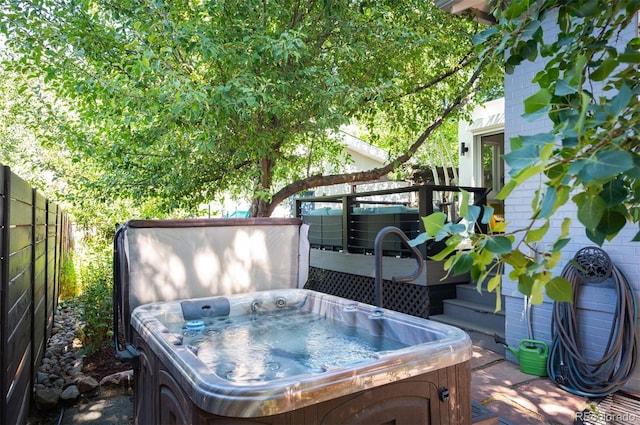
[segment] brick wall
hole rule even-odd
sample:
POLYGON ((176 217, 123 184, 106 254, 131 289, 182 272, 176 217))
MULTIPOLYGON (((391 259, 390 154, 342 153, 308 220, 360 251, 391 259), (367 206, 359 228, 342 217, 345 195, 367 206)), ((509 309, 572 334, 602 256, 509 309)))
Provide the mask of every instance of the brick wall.
MULTIPOLYGON (((586 357, 598 360, 602 355, 609 335, 616 297, 611 281, 600 284, 588 284, 582 286, 582 292, 578 302, 581 340, 586 357)), ((544 66, 540 59, 534 63, 526 62, 510 75, 505 75, 505 152, 509 151, 509 139, 517 135, 533 134, 549 130, 551 123, 547 120, 541 119, 533 123, 528 122, 521 117, 523 110, 523 100, 537 91, 537 86, 531 83, 533 76, 544 66)), ((629 225, 611 242, 606 242, 602 248, 608 253, 614 264, 625 273, 636 293, 636 299, 640 300, 640 243, 630 242, 637 231, 637 225, 629 225)), ((503 291, 505 295, 506 327, 507 344, 518 346, 520 339, 529 338, 528 322, 525 316, 524 298, 517 290, 517 282, 509 281, 507 269, 503 281, 503 291)), ((520 228, 528 224, 531 213, 531 201, 534 193, 542 183, 542 179, 533 178, 514 191, 505 203, 505 213, 511 229, 520 228)), ((584 228, 577 222, 575 206, 571 205, 560 210, 553 219, 546 239, 546 243, 559 234, 561 221, 565 217, 574 217, 571 229, 571 243, 564 249, 563 261, 553 273, 559 275, 567 261, 571 259, 580 248, 595 245, 584 235, 584 228)), ((543 304, 531 308, 531 322, 533 330, 533 338, 551 343, 550 329, 553 304, 548 298, 543 304)), ((637 370, 625 389, 640 393, 640 371, 637 370)), ((543 24, 546 37, 553 37, 557 32, 554 16, 543 24)), ((633 24, 625 36, 632 37, 637 34, 633 24)), ((512 355, 508 352, 508 359, 515 360, 512 355)))

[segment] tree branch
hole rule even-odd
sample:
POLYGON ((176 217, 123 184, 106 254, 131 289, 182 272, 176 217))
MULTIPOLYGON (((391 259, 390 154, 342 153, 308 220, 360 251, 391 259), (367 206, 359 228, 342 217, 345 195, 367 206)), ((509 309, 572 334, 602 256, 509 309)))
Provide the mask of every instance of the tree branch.
POLYGON ((466 85, 469 90, 463 90, 443 112, 440 117, 433 122, 416 140, 405 153, 397 157, 384 166, 366 171, 328 175, 316 174, 290 184, 284 187, 273 195, 268 210, 264 212, 270 215, 277 205, 296 193, 315 187, 348 183, 354 183, 372 180, 375 180, 388 174, 409 160, 425 142, 432 133, 443 124, 446 118, 459 109, 467 102, 484 67, 484 64, 480 64, 468 81, 466 85))

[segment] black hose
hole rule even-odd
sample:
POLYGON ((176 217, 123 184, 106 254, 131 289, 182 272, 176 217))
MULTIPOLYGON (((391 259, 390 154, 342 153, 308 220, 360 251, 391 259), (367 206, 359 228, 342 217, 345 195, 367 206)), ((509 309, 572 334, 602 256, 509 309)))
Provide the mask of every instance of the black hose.
POLYGON ((582 274, 570 262, 563 270, 562 274, 573 286, 573 303, 555 302, 551 326, 552 343, 547 366, 549 377, 560 387, 576 395, 594 398, 606 396, 620 389, 629 379, 636 366, 638 353, 636 332, 637 308, 632 287, 624 275, 615 265, 611 265, 611 277, 615 283, 616 303, 608 341, 601 360, 588 361, 581 353, 577 315, 577 301, 582 274))

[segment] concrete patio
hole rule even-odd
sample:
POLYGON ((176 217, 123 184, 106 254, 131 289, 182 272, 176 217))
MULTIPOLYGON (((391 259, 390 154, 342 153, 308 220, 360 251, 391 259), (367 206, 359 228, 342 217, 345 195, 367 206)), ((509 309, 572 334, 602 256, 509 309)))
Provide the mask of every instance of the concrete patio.
POLYGON ((536 424, 557 424, 566 425, 573 424, 577 413, 589 408, 589 401, 585 398, 574 395, 559 388, 547 378, 524 374, 519 369, 519 365, 506 360, 502 354, 483 347, 479 342, 477 336, 471 335, 474 342, 474 350, 471 362, 472 374, 471 393, 474 404, 474 424, 506 424, 513 425, 536 424))

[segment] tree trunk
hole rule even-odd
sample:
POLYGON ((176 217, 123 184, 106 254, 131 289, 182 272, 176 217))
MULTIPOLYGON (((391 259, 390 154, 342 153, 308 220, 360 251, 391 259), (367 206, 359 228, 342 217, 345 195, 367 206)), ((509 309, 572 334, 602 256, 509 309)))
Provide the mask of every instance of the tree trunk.
POLYGON ((261 198, 257 198, 252 201, 250 209, 250 217, 269 217, 274 212, 275 206, 261 198))
MULTIPOLYGON (((270 217, 276 205, 272 205, 272 202, 267 202, 264 198, 258 197, 253 199, 250 210, 250 217, 270 217)), ((269 157, 263 157, 261 160, 261 177, 259 185, 262 193, 268 193, 271 183, 271 179, 273 163, 269 157)))
MULTIPOLYGON (((467 90, 463 90, 443 111, 440 117, 430 124, 409 148, 407 151, 380 168, 364 171, 331 175, 311 175, 304 179, 296 181, 284 187, 274 194, 268 202, 260 198, 253 199, 250 213, 252 217, 267 217, 272 215, 277 205, 289 197, 308 189, 321 186, 377 180, 386 175, 408 161, 433 132, 444 123, 445 119, 464 105, 472 95, 484 65, 478 67, 470 77, 466 85, 467 90)), ((269 193, 271 178, 271 160, 265 157, 262 161, 262 185, 263 193, 269 193)))

